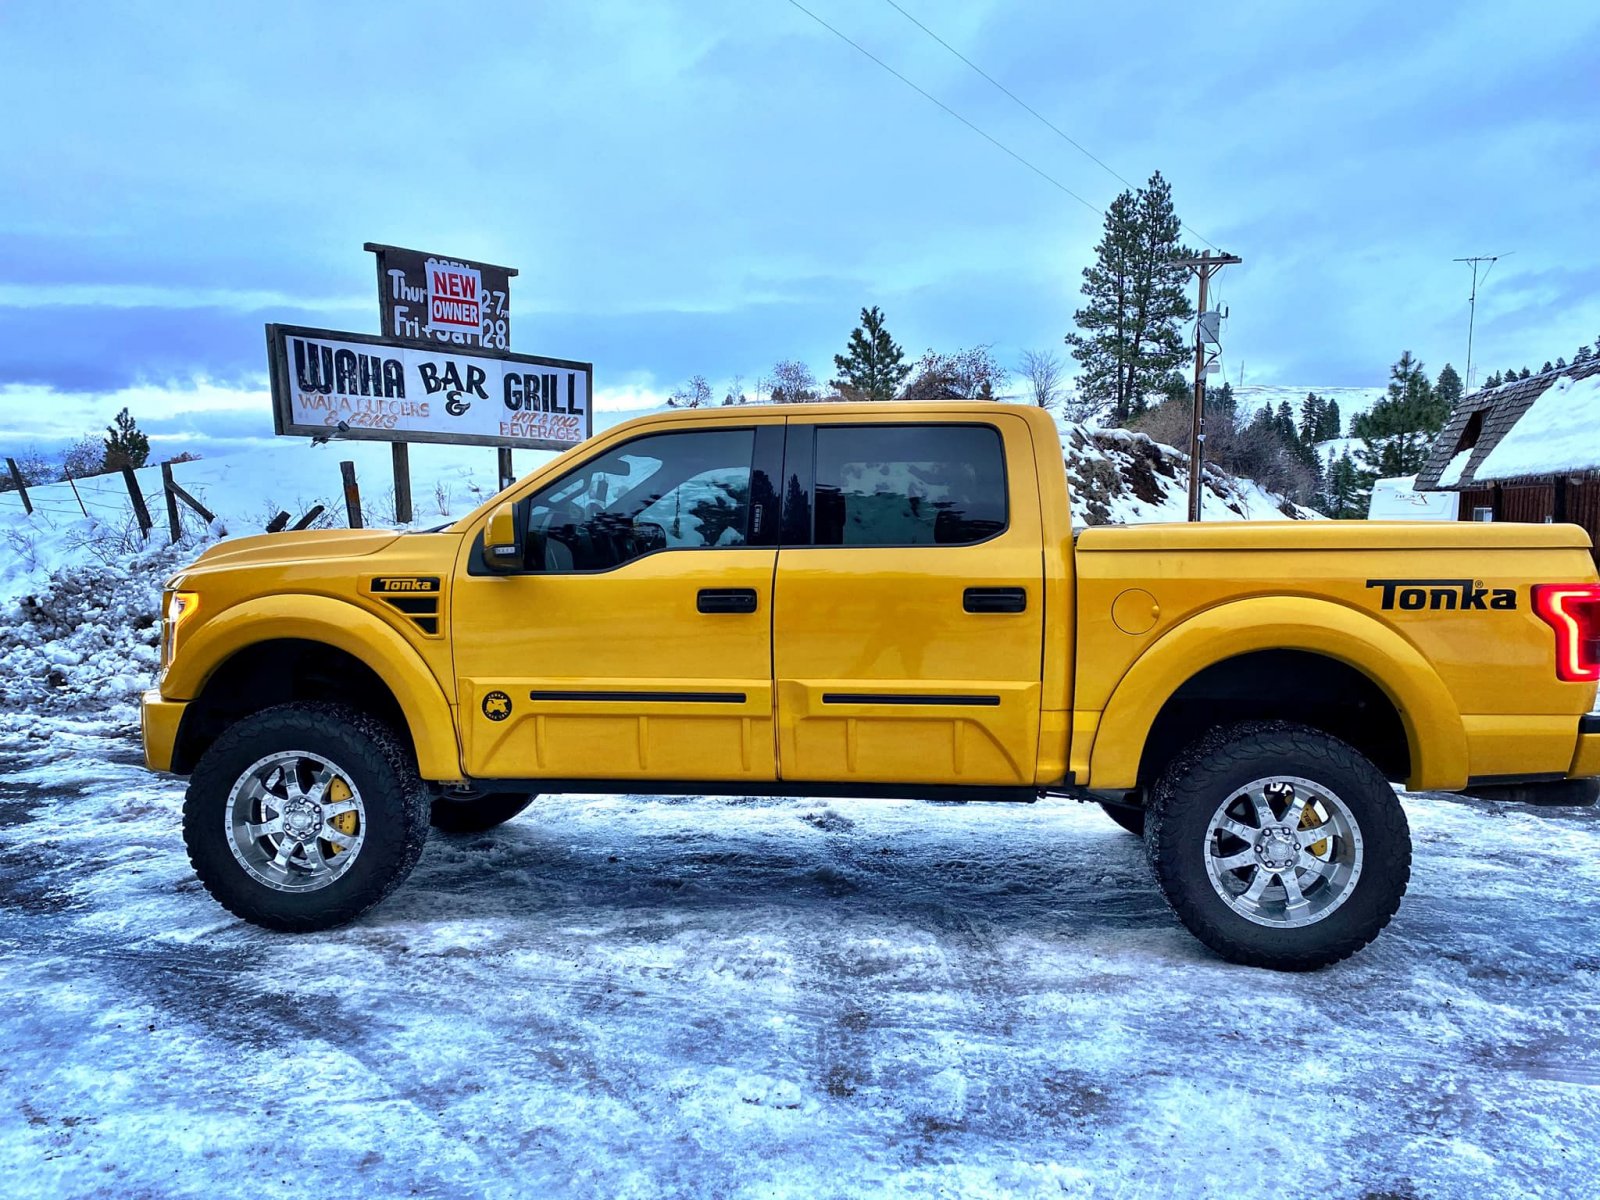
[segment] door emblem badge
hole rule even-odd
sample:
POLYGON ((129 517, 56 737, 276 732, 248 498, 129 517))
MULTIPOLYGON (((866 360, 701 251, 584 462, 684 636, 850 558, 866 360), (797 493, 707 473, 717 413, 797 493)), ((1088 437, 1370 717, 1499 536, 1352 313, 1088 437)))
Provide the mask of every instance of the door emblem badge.
POLYGON ((486 693, 482 701, 482 711, 487 718, 493 721, 503 721, 509 717, 512 707, 510 697, 503 691, 496 690, 486 693))

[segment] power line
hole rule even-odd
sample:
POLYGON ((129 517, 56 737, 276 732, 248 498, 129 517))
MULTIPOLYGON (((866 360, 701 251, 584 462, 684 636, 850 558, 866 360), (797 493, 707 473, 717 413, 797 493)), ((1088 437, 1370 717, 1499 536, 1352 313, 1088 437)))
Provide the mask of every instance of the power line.
POLYGON ((791 5, 944 111, 1058 189, 1073 198, 1099 216, 1105 216, 1103 210, 1068 187, 981 128, 833 26, 796 0, 787 0, 791 5))
MULTIPOLYGON (((1135 185, 995 78, 976 64, 894 0, 884 0, 894 9, 1002 93, 1082 154, 1130 189, 1137 189, 1135 185)), ((1206 245, 1214 249, 1219 248, 1188 224, 1180 222, 1181 226, 1206 245)))

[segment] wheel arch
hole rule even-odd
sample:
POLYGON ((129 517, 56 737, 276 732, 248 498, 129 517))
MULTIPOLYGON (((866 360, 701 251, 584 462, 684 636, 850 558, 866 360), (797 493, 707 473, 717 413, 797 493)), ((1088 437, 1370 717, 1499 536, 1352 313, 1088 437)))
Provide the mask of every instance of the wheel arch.
POLYGON ((269 704, 294 699, 339 699, 386 721, 408 741, 424 779, 451 780, 462 778, 453 711, 441 686, 416 651, 393 628, 353 604, 324 596, 280 595, 244 602, 217 615, 184 640, 161 686, 165 697, 188 701, 175 745, 173 770, 186 772, 229 719, 264 706, 259 698, 239 699, 242 690, 254 685, 269 704))
POLYGON ((1116 687, 1100 719, 1090 754, 1090 787, 1131 788, 1149 780, 1151 771, 1183 746, 1173 743, 1201 720, 1209 727, 1221 720, 1275 718, 1301 721, 1354 742, 1388 773, 1400 773, 1410 787, 1448 788, 1464 786, 1468 773, 1466 733, 1453 698, 1433 667, 1411 643, 1371 616, 1329 601, 1281 597, 1243 600, 1209 609, 1172 628, 1142 654, 1116 687), (1318 705, 1284 703, 1296 670, 1310 671, 1312 685, 1335 687, 1335 700, 1318 705), (1351 701, 1365 704, 1379 725, 1368 730, 1337 714, 1351 701), (1221 710, 1194 705, 1219 699, 1232 702, 1221 710))

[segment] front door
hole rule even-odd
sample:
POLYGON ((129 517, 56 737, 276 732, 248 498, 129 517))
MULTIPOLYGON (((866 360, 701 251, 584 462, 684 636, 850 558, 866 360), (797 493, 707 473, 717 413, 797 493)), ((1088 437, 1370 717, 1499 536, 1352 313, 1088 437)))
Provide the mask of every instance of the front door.
POLYGON ((481 546, 469 548, 466 569, 458 571, 452 608, 460 719, 467 772, 477 778, 775 780, 770 623, 778 521, 772 486, 781 452, 782 419, 744 417, 635 435, 596 454, 519 502, 518 517, 526 531, 525 571, 507 576, 482 571, 481 546))
POLYGON ((998 408, 992 417, 874 425, 870 415, 790 422, 784 471, 784 544, 779 555, 773 614, 781 773, 784 780, 1022 786, 1034 782, 1038 740, 1043 620, 1043 575, 1039 497, 1028 425, 998 408))

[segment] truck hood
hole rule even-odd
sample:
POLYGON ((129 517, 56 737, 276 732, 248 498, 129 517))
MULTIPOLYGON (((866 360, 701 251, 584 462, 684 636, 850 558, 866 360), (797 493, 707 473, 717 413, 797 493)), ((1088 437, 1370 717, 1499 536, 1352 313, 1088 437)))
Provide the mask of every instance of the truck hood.
POLYGON ((377 552, 391 545, 403 535, 387 530, 309 530, 230 538, 205 550, 187 570, 258 565, 289 561, 326 560, 360 557, 377 552))

